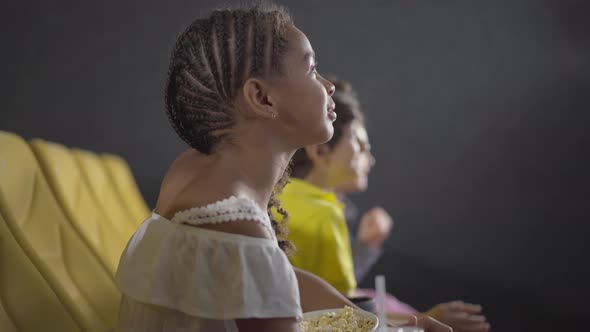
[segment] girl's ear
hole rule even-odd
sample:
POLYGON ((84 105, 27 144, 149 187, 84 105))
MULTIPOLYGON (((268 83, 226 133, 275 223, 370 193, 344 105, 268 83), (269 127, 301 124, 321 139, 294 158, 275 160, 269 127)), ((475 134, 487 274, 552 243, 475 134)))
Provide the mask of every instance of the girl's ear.
POLYGON ((249 78, 244 84, 241 93, 241 98, 247 106, 244 111, 250 116, 257 116, 270 119, 274 118, 278 115, 275 108, 275 103, 270 94, 270 87, 265 81, 255 78, 249 78))

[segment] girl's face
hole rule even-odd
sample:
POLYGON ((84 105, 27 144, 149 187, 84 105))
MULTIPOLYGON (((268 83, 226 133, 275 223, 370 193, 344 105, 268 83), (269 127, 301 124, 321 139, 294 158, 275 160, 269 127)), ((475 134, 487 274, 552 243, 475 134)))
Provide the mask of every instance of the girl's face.
POLYGON ((314 52, 305 34, 292 25, 287 32, 288 47, 284 59, 284 73, 274 83, 272 87, 276 102, 277 118, 273 123, 290 145, 296 148, 326 142, 332 137, 334 129, 332 123, 336 117, 334 110, 334 103, 331 97, 334 92, 334 85, 320 75, 317 71, 314 52))
POLYGON ((343 133, 340 140, 330 151, 326 153, 324 162, 327 180, 327 184, 337 192, 344 193, 362 191, 366 190, 368 183, 368 176, 371 169, 375 163, 375 159, 371 152, 369 140, 366 130, 362 123, 354 120, 351 124, 343 128, 343 133))

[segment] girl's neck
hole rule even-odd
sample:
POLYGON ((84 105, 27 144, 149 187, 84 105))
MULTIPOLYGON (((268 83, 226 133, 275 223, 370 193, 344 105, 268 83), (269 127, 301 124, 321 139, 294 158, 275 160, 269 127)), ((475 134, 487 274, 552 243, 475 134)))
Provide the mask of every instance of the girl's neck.
POLYGON ((192 149, 185 151, 172 165, 162 184, 156 206, 156 210, 160 215, 172 217, 176 212, 197 206, 201 206, 232 196, 242 196, 252 199, 265 212, 275 186, 283 174, 293 153, 285 152, 280 153, 262 149, 243 149, 239 147, 227 145, 223 151, 207 156, 192 149))
POLYGON ((234 184, 237 193, 251 198, 264 210, 265 210, 276 185, 283 175, 295 151, 281 151, 271 148, 254 148, 250 149, 237 146, 228 146, 227 149, 219 159, 218 167, 220 172, 226 175, 230 181, 234 184))

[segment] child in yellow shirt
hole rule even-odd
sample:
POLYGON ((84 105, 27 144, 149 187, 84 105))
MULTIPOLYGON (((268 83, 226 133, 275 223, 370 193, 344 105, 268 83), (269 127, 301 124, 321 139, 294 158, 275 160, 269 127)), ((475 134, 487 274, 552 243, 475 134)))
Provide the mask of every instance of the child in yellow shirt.
MULTIPOLYGON (((334 124, 334 134, 332 139, 324 144, 308 146, 297 151, 292 160, 292 170, 291 183, 286 186, 280 196, 285 209, 289 214, 289 238, 298 249, 290 258, 293 265, 304 270, 314 273, 330 283, 343 294, 353 296, 357 291, 351 244, 345 218, 344 205, 338 198, 337 194, 355 191, 364 191, 367 186, 368 173, 376 161, 370 151, 370 146, 359 102, 349 84, 335 81, 336 91, 333 96, 337 118, 334 124)), ((487 332, 490 327, 481 314, 481 306, 456 301, 437 305, 423 315, 431 316, 449 325, 459 332, 487 332)), ((373 212, 381 218, 372 218, 374 222, 372 226, 361 230, 369 242, 382 242, 391 227, 391 220, 387 223, 387 213, 380 208, 373 212)), ((414 310, 392 296, 388 296, 388 310, 393 313, 415 314, 414 310)))

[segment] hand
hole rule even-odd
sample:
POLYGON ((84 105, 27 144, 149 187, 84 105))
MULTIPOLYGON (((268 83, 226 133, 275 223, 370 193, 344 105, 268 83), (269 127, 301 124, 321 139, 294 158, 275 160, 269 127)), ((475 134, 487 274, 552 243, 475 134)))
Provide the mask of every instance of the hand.
POLYGON ((464 301, 454 301, 447 303, 439 304, 428 311, 426 315, 430 316, 452 327, 455 332, 486 332, 490 330, 490 324, 486 322, 486 317, 480 314, 482 310, 481 306, 463 302, 464 301))
POLYGON ((423 316, 418 318, 414 317, 411 318, 408 325, 411 326, 416 326, 421 327, 427 332, 454 332, 453 328, 450 327, 428 316, 423 316))
POLYGON ((393 226, 393 221, 390 215, 381 207, 374 207, 363 215, 359 226, 358 235, 360 241, 373 248, 379 248, 388 236, 393 226))

